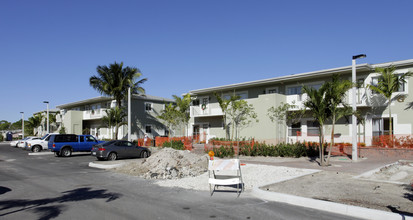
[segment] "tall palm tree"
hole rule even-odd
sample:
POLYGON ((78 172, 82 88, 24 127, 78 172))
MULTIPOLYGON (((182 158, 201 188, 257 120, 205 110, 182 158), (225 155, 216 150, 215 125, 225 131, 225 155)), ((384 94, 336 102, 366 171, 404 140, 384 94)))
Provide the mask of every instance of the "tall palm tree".
POLYGON ((98 66, 96 69, 98 75, 91 76, 89 80, 91 86, 99 92, 104 95, 113 97, 116 101, 117 105, 119 108, 122 106, 121 102, 127 97, 127 93, 129 86, 131 89, 131 93, 145 93, 145 89, 140 86, 148 79, 146 78, 137 81, 142 75, 138 68, 130 67, 123 67, 123 61, 119 64, 115 62, 107 66, 98 66))
POLYGON ((332 81, 326 83, 327 92, 326 93, 326 99, 329 103, 329 110, 331 114, 332 126, 331 136, 331 140, 327 160, 327 165, 329 165, 329 161, 330 159, 332 146, 334 145, 334 139, 335 123, 341 118, 352 114, 352 108, 345 103, 344 100, 347 91, 352 87, 352 83, 348 80, 341 80, 339 75, 335 74, 332 78, 332 81))
POLYGON ((112 134, 112 126, 115 126, 115 140, 119 139, 118 138, 118 131, 120 126, 127 124, 128 123, 124 121, 124 119, 126 116, 126 115, 125 111, 117 106, 111 109, 105 110, 106 114, 106 116, 102 117, 102 121, 108 128, 111 132, 112 134))
POLYGON ((389 130, 392 141, 393 139, 392 121, 391 114, 391 102, 396 99, 400 97, 406 96, 401 94, 395 96, 392 100, 393 93, 398 92, 400 88, 400 86, 406 83, 406 78, 412 76, 413 72, 408 72, 401 74, 396 74, 394 73, 396 69, 394 66, 384 67, 385 68, 379 67, 375 68, 375 72, 380 74, 377 85, 368 85, 368 88, 384 96, 387 100, 387 106, 389 110, 389 130))
POLYGON ((319 149, 320 165, 324 166, 324 133, 323 128, 326 120, 330 117, 331 113, 329 108, 330 104, 329 100, 326 100, 326 96, 328 84, 324 84, 318 89, 311 87, 303 86, 303 90, 309 97, 302 103, 310 112, 313 118, 318 122, 319 126, 319 149))

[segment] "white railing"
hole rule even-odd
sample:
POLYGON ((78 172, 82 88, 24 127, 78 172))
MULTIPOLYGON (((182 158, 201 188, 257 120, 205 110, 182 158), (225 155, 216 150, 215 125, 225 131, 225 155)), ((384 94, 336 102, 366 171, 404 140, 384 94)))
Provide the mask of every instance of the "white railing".
POLYGON ((103 117, 106 116, 106 112, 104 111, 107 109, 102 108, 101 109, 89 110, 84 111, 83 114, 83 118, 84 120, 91 119, 98 119, 103 117))
POLYGON ((209 107, 205 107, 205 109, 200 108, 202 107, 196 106, 191 106, 190 109, 190 115, 191 117, 208 116, 218 116, 223 115, 221 108, 214 108, 207 106, 209 107))

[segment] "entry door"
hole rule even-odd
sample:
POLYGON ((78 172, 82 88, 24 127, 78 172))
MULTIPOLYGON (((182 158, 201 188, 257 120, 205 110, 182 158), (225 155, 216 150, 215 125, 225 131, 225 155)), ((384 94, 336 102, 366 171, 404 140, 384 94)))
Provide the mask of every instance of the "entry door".
POLYGON ((200 137, 201 135, 200 140, 202 141, 206 141, 208 136, 209 130, 209 126, 208 124, 204 124, 203 123, 202 128, 200 131, 200 137))
POLYGON ((193 125, 193 140, 196 140, 197 144, 199 142, 200 132, 200 126, 198 125, 193 125))

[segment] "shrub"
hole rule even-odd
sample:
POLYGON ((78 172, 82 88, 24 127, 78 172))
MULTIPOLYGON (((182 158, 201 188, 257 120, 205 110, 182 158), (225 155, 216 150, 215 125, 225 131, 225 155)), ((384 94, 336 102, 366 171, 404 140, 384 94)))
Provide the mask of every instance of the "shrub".
POLYGON ((222 146, 220 147, 215 147, 211 150, 213 151, 215 156, 222 158, 227 157, 234 157, 235 153, 234 148, 231 146, 222 146))
POLYGON ((276 145, 268 145, 264 143, 255 143, 252 147, 248 145, 240 145, 240 155, 251 156, 265 156, 278 157, 276 156, 285 157, 296 157, 296 158, 304 156, 309 156, 309 157, 318 155, 317 145, 302 143, 298 142, 294 144, 285 143, 281 143, 276 145))
POLYGON ((165 147, 170 147, 177 150, 183 150, 185 149, 184 144, 182 141, 178 140, 171 140, 170 142, 166 141, 167 142, 164 142, 162 146, 165 147))
POLYGON ((0 142, 4 141, 4 138, 2 134, 0 134, 0 142))

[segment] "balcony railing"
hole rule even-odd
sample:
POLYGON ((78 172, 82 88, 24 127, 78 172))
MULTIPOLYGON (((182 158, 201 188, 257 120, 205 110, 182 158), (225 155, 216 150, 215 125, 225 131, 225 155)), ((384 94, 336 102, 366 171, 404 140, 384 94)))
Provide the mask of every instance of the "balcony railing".
POLYGON ((88 110, 84 111, 83 114, 83 118, 84 120, 91 119, 99 119, 105 116, 106 116, 106 112, 104 111, 107 109, 100 108, 102 109, 88 110))
POLYGON ((213 108, 208 106, 203 109, 201 107, 197 106, 191 106, 190 111, 190 116, 193 117, 211 116, 222 116, 223 114, 221 108, 213 108))

